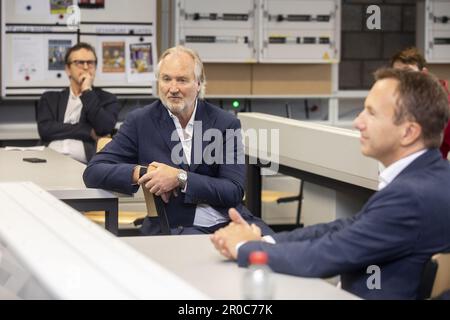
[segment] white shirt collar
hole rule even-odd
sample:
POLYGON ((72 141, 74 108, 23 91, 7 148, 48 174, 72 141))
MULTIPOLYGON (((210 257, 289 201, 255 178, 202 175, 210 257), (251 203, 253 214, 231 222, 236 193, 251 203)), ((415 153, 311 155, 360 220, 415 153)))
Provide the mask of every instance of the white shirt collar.
POLYGON ((80 94, 79 96, 75 95, 71 87, 69 85, 70 91, 70 98, 73 99, 80 99, 78 98, 82 95, 80 94))
POLYGON ((379 182, 378 189, 381 190, 393 181, 404 169, 416 159, 427 151, 427 149, 423 149, 401 159, 393 163, 382 171, 379 175, 379 182))
MULTIPOLYGON (((185 130, 191 133, 192 133, 193 129, 196 111, 198 100, 196 100, 195 103, 194 110, 186 126, 185 130)), ((174 122, 177 129, 182 127, 181 126, 181 125, 178 118, 170 111, 168 107, 164 105, 170 116, 174 122)))

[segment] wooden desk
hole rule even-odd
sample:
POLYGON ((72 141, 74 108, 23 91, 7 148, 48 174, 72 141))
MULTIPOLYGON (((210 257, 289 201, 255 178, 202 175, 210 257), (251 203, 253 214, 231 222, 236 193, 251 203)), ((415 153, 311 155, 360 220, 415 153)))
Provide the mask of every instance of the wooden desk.
POLYGON ((103 190, 86 188, 82 178, 85 165, 67 156, 61 154, 51 149, 46 148, 42 151, 10 151, 0 148, 0 181, 5 182, 14 182, 31 181, 52 194, 75 209, 80 211, 97 210, 105 210, 105 228, 114 234, 118 235, 118 196, 103 190), (27 157, 28 158, 33 157, 47 159, 46 163, 30 163, 22 160, 27 157))
MULTIPOLYGON (((172 272, 201 292, 214 299, 242 299, 241 283, 245 268, 239 268, 235 262, 225 260, 214 248, 207 235, 195 235, 193 236, 161 236, 120 238, 135 249, 172 272)), ((274 274, 275 282, 275 299, 359 299, 356 296, 335 287, 322 279, 304 278, 278 274, 274 274)))

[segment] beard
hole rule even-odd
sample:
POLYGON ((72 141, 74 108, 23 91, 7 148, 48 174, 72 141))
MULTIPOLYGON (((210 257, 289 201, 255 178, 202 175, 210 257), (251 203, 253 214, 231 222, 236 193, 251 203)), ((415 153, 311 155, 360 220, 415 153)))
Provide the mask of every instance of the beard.
POLYGON ((172 113, 176 115, 182 113, 186 108, 186 106, 185 101, 181 100, 177 103, 172 102, 168 99, 164 98, 166 99, 162 99, 163 103, 172 113))
POLYGON ((187 102, 184 97, 183 97, 179 95, 173 95, 168 97, 164 95, 160 95, 162 103, 164 104, 169 111, 175 115, 183 113, 188 107, 187 102), (171 100, 170 98, 179 98, 177 99, 171 100))

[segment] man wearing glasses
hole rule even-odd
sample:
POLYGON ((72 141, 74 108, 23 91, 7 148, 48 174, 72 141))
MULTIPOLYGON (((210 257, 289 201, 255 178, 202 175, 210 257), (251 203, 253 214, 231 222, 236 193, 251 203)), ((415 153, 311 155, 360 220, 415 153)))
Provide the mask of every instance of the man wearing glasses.
POLYGON ((96 70, 97 58, 94 48, 86 43, 78 43, 67 51, 65 58, 65 70, 70 82, 69 87, 59 92, 45 92, 40 99, 37 109, 37 115, 38 131, 43 142, 53 149, 84 163, 90 160, 95 152, 95 145, 98 137, 111 134, 115 126, 119 110, 119 103, 114 95, 93 86, 96 70))

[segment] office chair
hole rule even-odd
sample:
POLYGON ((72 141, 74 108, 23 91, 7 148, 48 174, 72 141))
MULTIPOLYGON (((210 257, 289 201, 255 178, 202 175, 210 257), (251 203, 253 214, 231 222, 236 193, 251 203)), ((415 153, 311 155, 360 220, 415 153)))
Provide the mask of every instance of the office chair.
MULTIPOLYGON (((294 201, 298 201, 297 211, 296 214, 295 225, 291 226, 287 225, 271 225, 272 228, 277 231, 277 230, 282 231, 286 229, 290 229, 299 227, 303 227, 303 223, 300 223, 303 198, 303 180, 300 180, 299 193, 293 196, 285 192, 276 191, 270 190, 262 190, 261 198, 262 202, 268 203, 272 202, 276 202, 277 204, 284 203, 288 203, 294 201)), ((292 118, 292 112, 289 103, 285 104, 286 117, 290 119, 292 118)), ((305 110, 309 110, 308 104, 308 100, 305 100, 305 110)), ((307 118, 309 118, 309 114, 307 112, 307 118)))
POLYGON ((437 298, 442 294, 450 289, 450 253, 439 253, 432 256, 425 266, 422 276, 421 282, 419 288, 419 299, 433 299, 437 298))
POLYGON ((276 231, 282 231, 287 229, 291 229, 299 227, 303 227, 303 223, 300 222, 303 197, 303 182, 304 181, 300 180, 299 192, 296 196, 291 193, 281 191, 267 190, 262 190, 261 195, 261 201, 264 203, 271 203, 275 202, 278 204, 284 203, 288 203, 294 201, 298 201, 297 209, 296 213, 295 224, 293 225, 277 224, 270 226, 276 231))
MULTIPOLYGON (((166 211, 165 210, 165 204, 160 196, 155 196, 151 194, 149 190, 143 187, 143 191, 148 212, 150 212, 149 208, 152 203, 154 204, 156 208, 157 216, 159 217, 159 221, 162 235, 170 235, 171 233, 170 227, 166 211)), ((141 225, 144 218, 140 218, 139 220, 134 222, 135 224, 140 222, 141 225)), ((147 172, 151 171, 155 167, 149 166, 147 172)))

